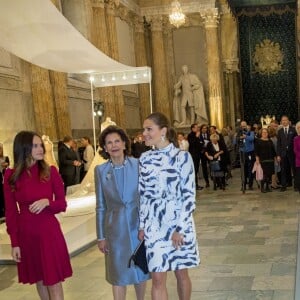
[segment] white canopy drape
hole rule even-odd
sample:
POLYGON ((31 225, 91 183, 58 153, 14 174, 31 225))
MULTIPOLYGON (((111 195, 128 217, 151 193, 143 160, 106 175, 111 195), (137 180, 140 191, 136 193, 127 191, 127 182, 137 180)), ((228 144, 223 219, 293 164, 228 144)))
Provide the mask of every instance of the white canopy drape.
MULTIPOLYGON (((127 66, 116 61, 110 58, 96 48, 76 30, 73 26, 57 9, 50 0, 0 0, 0 46, 6 50, 27 61, 47 69, 68 73, 90 73, 133 72, 142 73, 149 68, 127 66)), ((127 76, 127 80, 126 84, 135 83, 139 83, 132 76, 127 76)), ((145 77, 142 77, 142 82, 145 82, 145 77)))
MULTIPOLYGON (((107 56, 91 44, 85 37, 81 35, 65 17, 61 14, 50 0, 0 0, 0 47, 31 63, 47 69, 66 73, 81 74, 81 78, 89 79, 92 77, 92 84, 97 87, 146 83, 150 83, 150 103, 152 112, 151 85, 151 69, 148 67, 134 67, 122 64, 114 60, 107 56)), ((92 108, 93 106, 93 93, 92 95, 92 108)))

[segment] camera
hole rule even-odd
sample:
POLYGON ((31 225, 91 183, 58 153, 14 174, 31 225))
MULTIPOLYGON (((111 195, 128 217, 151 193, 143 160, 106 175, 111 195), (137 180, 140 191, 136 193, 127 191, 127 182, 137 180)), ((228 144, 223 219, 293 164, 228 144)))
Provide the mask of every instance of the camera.
POLYGON ((246 139, 242 138, 242 136, 247 134, 247 129, 241 129, 239 132, 239 133, 238 137, 239 135, 238 143, 240 147, 243 147, 245 140, 246 139))

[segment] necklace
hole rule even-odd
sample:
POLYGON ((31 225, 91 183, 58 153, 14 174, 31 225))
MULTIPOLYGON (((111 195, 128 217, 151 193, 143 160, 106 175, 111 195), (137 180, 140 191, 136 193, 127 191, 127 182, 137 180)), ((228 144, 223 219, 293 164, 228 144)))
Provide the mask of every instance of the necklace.
POLYGON ((124 168, 127 162, 127 161, 126 157, 124 161, 121 165, 114 165, 111 159, 110 162, 110 163, 112 167, 114 170, 118 170, 124 168))

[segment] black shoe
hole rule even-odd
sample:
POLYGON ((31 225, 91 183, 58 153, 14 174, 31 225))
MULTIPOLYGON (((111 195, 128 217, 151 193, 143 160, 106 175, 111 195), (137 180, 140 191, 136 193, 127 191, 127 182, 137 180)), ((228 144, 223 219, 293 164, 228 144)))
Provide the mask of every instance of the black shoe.
POLYGON ((280 192, 285 192, 287 190, 286 187, 281 187, 280 190, 280 192))
POLYGON ((277 187, 275 187, 271 186, 271 189, 279 189, 278 185, 277 187))
POLYGON ((202 190, 204 188, 200 186, 198 186, 197 185, 196 190, 202 190))

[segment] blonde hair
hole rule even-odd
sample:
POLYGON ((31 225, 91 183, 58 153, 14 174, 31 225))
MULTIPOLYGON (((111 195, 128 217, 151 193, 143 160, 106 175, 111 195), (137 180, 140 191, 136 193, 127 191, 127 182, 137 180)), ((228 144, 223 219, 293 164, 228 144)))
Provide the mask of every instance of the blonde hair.
POLYGON ((298 134, 300 134, 300 130, 298 131, 299 126, 300 128, 300 121, 298 121, 295 126, 297 133, 298 134))
POLYGON ((215 133, 211 135, 210 134, 210 138, 211 142, 212 140, 216 140, 219 141, 219 135, 215 133))

